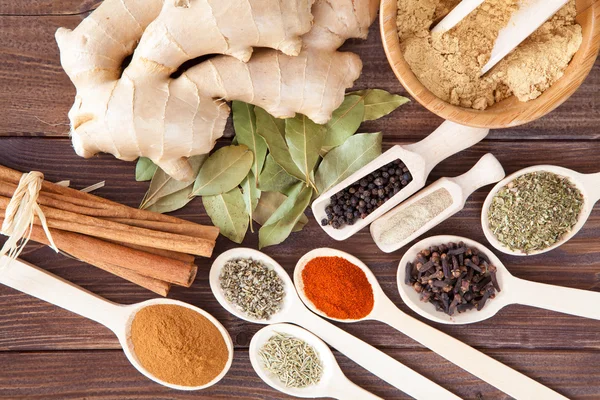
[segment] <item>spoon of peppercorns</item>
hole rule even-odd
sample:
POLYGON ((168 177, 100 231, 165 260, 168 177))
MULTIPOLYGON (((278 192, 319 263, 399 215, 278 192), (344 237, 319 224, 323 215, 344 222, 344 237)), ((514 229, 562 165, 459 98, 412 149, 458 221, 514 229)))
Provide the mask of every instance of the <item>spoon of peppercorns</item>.
POLYGON ((422 141, 409 145, 396 145, 356 172, 347 177, 315 200, 312 205, 313 214, 327 234, 337 240, 344 240, 353 235, 424 187, 429 174, 435 166, 445 159, 476 144, 487 136, 489 129, 469 127, 446 121, 422 141))

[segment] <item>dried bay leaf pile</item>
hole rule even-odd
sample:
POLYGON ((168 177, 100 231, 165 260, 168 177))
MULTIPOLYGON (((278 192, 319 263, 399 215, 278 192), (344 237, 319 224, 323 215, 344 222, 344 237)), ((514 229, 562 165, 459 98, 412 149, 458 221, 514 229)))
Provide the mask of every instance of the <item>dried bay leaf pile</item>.
POLYGON ((210 154, 190 158, 196 178, 188 182, 176 181, 146 158, 139 158, 136 170, 136 180, 152 180, 140 207, 162 213, 182 208, 198 195, 214 225, 220 228, 223 235, 237 243, 242 243, 248 230, 255 232, 254 222, 261 226, 258 230, 260 248, 281 243, 293 232, 300 231, 309 220, 304 213, 314 197, 328 190, 381 154, 382 148, 382 133, 357 133, 363 121, 379 119, 410 100, 378 89, 369 89, 347 94, 343 103, 333 114, 333 118, 325 125, 317 125, 305 116, 298 114, 293 118, 277 119, 258 106, 236 101, 232 103, 235 136, 231 145, 223 147, 210 154))

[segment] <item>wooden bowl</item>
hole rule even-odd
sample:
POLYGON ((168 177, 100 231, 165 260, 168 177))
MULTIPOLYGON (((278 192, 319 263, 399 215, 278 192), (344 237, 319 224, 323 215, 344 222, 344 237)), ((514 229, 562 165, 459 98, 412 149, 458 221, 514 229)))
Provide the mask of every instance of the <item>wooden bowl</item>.
POLYGON ((540 118, 556 108, 570 97, 577 89, 587 76, 594 64, 600 47, 600 1, 594 0, 576 0, 577 12, 577 22, 583 27, 583 40, 580 48, 567 68, 563 77, 536 99, 528 102, 520 102, 514 95, 494 105, 483 111, 455 106, 437 97, 420 82, 404 59, 400 46, 396 23, 397 7, 397 0, 381 0, 380 20, 382 39, 387 58, 395 74, 406 89, 415 99, 430 111, 445 119, 460 124, 474 127, 491 128, 504 128, 524 124, 540 118))

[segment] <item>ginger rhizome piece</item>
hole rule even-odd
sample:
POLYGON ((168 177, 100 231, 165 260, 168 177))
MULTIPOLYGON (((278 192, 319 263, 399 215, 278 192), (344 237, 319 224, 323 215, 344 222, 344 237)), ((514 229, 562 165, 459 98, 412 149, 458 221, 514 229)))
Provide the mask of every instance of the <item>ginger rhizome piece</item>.
POLYGON ((351 87, 360 74, 362 63, 357 55, 336 51, 349 38, 365 38, 375 17, 378 4, 376 0, 315 0, 279 0, 106 0, 73 31, 61 27, 56 33, 63 67, 78 90, 69 114, 73 144, 78 156, 90 157, 100 152, 112 153, 117 158, 130 161, 142 156, 148 157, 170 175, 179 180, 194 178, 187 157, 210 152, 218 138, 222 136, 230 110, 225 100, 240 100, 263 107, 274 116, 282 118, 302 113, 318 123, 326 123, 335 109, 342 103, 345 90, 351 87), (186 70, 178 79, 170 77, 186 61, 214 54, 218 55, 186 70), (125 70, 122 66, 128 55, 133 57, 125 70))

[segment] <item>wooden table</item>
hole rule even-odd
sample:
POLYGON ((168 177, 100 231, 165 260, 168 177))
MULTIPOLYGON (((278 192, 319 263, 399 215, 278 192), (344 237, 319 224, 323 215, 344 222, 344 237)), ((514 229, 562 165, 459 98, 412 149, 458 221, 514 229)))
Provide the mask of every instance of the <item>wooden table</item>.
MULTIPOLYGON (((231 333, 236 349, 233 367, 225 379, 211 389, 198 393, 179 393, 162 388, 143 377, 128 364, 113 334, 100 325, 7 288, 0 286, 0 396, 4 398, 30 397, 43 398, 172 398, 273 399, 286 398, 260 381, 250 366, 247 349, 251 337, 261 327, 237 320, 218 305, 209 288, 207 275, 212 260, 198 259, 199 275, 191 289, 174 289, 172 297, 200 306, 218 318, 231 333)), ((68 136, 67 116, 75 91, 61 67, 53 34, 59 26, 74 27, 100 2, 96 0, 0 0, 0 163, 17 169, 43 171, 50 180, 70 179, 75 187, 83 187, 105 179, 107 183, 97 194, 136 207, 148 184, 134 182, 134 164, 119 161, 105 154, 86 161, 74 155, 68 136)), ((490 320, 470 326, 433 325, 569 397, 580 399, 600 399, 600 322, 519 306, 511 306, 490 320)), ((557 164, 587 173, 600 171, 600 61, 573 98, 547 117, 523 127, 493 131, 486 141, 443 162, 432 174, 429 181, 466 172, 484 153, 493 152, 510 173, 532 164, 557 164)), ((571 242, 548 254, 524 258, 500 256, 512 273, 521 278, 600 292, 600 206, 596 209, 585 227, 571 242)), ((366 322, 342 327, 464 398, 500 399, 506 396, 390 328, 378 323, 366 322)), ((291 271, 297 259, 307 251, 322 245, 348 250, 366 262, 375 272, 387 294, 406 312, 395 286, 395 270, 402 251, 387 255, 378 251, 366 230, 344 243, 333 242, 312 222, 282 245, 265 250, 291 271)), ((115 302, 131 303, 153 298, 153 294, 100 270, 53 253, 50 249, 30 244, 22 258, 115 302)), ((384 131, 385 145, 415 142, 430 133, 442 121, 413 101, 383 120, 368 124, 363 131, 384 131)), ((345 46, 361 55, 365 66, 357 88, 384 88, 392 92, 405 93, 388 66, 380 42, 378 27, 374 24, 368 41, 351 41, 345 46)), ((483 189, 472 196, 463 212, 435 229, 431 234, 459 234, 485 243, 479 221, 480 210, 487 191, 483 189)), ((342 368, 353 381, 387 399, 401 399, 405 396, 337 353, 342 368)), ((210 223, 198 199, 176 214, 197 222, 210 223)), ((215 255, 235 245, 220 237, 215 255)), ((249 234, 244 246, 257 247, 257 237, 249 234)))

